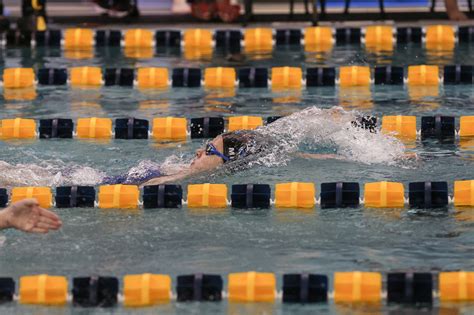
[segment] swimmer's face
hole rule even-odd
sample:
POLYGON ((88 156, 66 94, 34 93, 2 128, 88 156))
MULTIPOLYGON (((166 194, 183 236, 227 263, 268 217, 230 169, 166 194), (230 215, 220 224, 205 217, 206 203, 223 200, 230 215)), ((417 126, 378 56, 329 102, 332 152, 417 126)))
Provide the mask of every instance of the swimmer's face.
MULTIPOLYGON (((223 164, 223 159, 215 155, 206 155, 205 147, 202 148, 197 150, 196 155, 190 166, 192 172, 200 172, 214 169, 223 164)), ((222 136, 217 136, 219 137, 214 138, 211 142, 219 152, 223 153, 223 141, 222 136)))

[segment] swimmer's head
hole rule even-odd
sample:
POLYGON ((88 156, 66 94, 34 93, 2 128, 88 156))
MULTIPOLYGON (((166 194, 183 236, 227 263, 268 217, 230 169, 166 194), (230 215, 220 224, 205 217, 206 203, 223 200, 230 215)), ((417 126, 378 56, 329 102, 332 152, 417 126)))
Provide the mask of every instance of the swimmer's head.
POLYGON ((222 134, 223 142, 223 153, 227 159, 225 162, 235 161, 239 159, 243 158, 251 154, 250 146, 253 141, 253 133, 250 131, 242 131, 229 132, 222 134))
POLYGON ((219 152, 223 152, 224 147, 223 146, 223 140, 222 136, 218 136, 204 146, 204 147, 197 150, 195 157, 190 166, 192 172, 199 172, 213 169, 224 163, 223 159, 217 155, 207 153, 207 149, 211 144, 215 149, 215 150, 219 152))
POLYGON ((196 156, 191 165, 192 171, 204 171, 213 169, 225 163, 231 162, 247 156, 250 154, 249 145, 252 138, 249 132, 238 131, 236 132, 228 132, 216 137, 202 148, 196 151, 196 156))

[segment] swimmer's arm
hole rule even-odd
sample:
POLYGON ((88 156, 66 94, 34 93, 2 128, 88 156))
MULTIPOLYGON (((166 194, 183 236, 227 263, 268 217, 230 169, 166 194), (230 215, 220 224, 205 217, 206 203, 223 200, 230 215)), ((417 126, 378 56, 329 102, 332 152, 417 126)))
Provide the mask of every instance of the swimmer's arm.
POLYGON ((318 159, 320 160, 329 159, 346 160, 346 158, 340 155, 334 154, 322 154, 304 153, 301 152, 297 153, 298 158, 299 157, 309 159, 318 159))
POLYGON ((188 176, 189 175, 188 171, 183 173, 179 173, 174 175, 163 176, 154 178, 145 182, 146 183, 141 184, 140 187, 154 185, 158 185, 176 181, 184 178, 188 176))

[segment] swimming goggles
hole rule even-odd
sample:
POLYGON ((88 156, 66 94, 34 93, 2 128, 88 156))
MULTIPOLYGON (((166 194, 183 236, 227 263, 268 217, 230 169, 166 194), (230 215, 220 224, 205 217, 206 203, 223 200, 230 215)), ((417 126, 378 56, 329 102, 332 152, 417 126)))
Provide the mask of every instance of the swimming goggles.
POLYGON ((216 149, 216 147, 211 143, 207 143, 205 151, 206 155, 215 155, 223 159, 225 163, 226 162, 230 160, 230 159, 222 153, 216 149))

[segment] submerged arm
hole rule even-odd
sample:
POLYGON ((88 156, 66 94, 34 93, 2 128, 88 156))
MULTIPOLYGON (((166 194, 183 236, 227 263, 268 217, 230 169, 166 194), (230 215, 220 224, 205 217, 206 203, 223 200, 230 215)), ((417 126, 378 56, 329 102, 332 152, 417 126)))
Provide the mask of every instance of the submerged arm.
POLYGON ((301 152, 297 153, 298 158, 299 157, 309 159, 318 159, 320 160, 329 159, 346 160, 346 158, 340 155, 334 154, 322 154, 306 153, 301 152))

